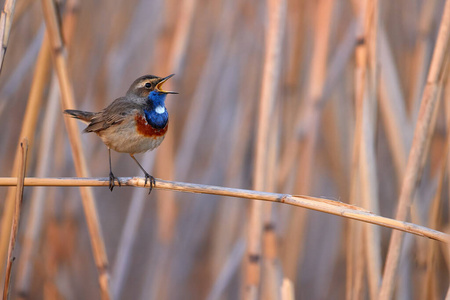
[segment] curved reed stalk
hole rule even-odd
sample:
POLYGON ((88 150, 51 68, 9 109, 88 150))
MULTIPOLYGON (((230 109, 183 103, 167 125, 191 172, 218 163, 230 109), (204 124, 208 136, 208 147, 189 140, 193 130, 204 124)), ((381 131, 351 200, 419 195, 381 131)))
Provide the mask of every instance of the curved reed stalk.
MULTIPOLYGON (((422 226, 377 215, 357 206, 330 199, 306 196, 263 192, 259 191, 224 187, 191 183, 168 181, 156 179, 155 189, 169 190, 192 193, 216 195, 280 203, 301 207, 322 212, 377 225, 402 231, 425 237, 446 243, 450 243, 450 235, 445 233, 422 226)), ((25 186, 44 186, 89 187, 109 186, 109 178, 40 178, 26 177, 24 183, 25 186)), ((123 186, 145 187, 145 178, 137 177, 120 177, 119 179, 123 186)), ((0 177, 0 186, 12 186, 17 184, 17 178, 13 177, 0 177)))

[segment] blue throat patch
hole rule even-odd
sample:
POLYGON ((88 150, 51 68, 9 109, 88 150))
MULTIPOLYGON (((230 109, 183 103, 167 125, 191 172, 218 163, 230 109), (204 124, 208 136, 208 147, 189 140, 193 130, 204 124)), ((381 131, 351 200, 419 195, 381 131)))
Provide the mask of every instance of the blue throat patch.
POLYGON ((147 101, 148 107, 144 110, 144 114, 148 124, 150 124, 153 128, 160 129, 164 128, 167 124, 168 120, 168 113, 165 107, 165 102, 166 94, 156 91, 152 91, 149 95, 147 101), (164 107, 164 113, 157 113, 155 109, 158 107, 164 107))

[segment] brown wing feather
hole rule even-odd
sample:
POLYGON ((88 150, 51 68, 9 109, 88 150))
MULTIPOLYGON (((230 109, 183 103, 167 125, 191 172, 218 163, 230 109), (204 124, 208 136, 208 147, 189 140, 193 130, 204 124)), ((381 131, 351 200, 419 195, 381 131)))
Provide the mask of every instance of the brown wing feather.
POLYGON ((141 108, 141 104, 134 101, 131 101, 125 97, 121 97, 112 102, 109 106, 95 115, 91 120, 90 124, 86 127, 85 132, 98 132, 106 129, 114 125, 117 125, 123 122, 124 119, 134 113, 141 108))

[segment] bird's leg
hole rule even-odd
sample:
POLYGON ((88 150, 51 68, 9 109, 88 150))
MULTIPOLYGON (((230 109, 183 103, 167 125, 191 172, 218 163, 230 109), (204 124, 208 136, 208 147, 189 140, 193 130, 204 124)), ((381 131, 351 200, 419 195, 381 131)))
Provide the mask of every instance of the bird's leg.
POLYGON ((110 148, 108 148, 109 154, 109 165, 110 169, 109 178, 109 188, 111 191, 112 192, 115 185, 115 181, 116 179, 118 183, 120 187, 121 185, 120 181, 117 177, 116 178, 112 172, 111 156, 111 152, 110 148))
POLYGON ((131 154, 130 155, 144 173, 145 177, 145 181, 144 186, 147 184, 147 180, 149 180, 150 184, 149 194, 150 194, 152 190, 155 185, 155 178, 146 172, 145 170, 140 164, 134 156, 135 155, 131 154))

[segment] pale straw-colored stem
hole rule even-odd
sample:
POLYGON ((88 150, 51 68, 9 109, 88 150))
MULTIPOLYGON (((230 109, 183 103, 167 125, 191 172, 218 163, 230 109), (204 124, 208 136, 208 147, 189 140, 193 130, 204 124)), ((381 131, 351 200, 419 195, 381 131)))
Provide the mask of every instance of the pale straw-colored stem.
MULTIPOLYGON (((51 50, 54 66, 58 77, 61 94, 61 105, 63 109, 75 108, 75 104, 72 87, 69 79, 65 46, 62 37, 61 29, 59 25, 55 3, 51 0, 42 0, 42 6, 46 25, 51 45, 51 50)), ((101 230, 94 198, 91 188, 81 188, 80 190, 82 201, 90 236, 94 258, 99 274, 99 282, 102 299, 111 299, 110 293, 108 263, 103 236, 101 230)), ((75 120, 70 118, 65 118, 65 123, 69 138, 76 172, 78 176, 84 177, 88 176, 88 172, 86 160, 82 150, 81 137, 75 120)))
POLYGON ((26 172, 26 166, 28 146, 28 142, 26 138, 20 144, 21 159, 18 172, 19 176, 16 182, 17 182, 15 208, 14 215, 11 228, 7 259, 5 280, 4 284, 3 293, 3 300, 9 299, 9 288, 11 276, 12 267, 13 259, 14 261, 13 252, 15 247, 17 236, 21 211, 23 196, 24 184, 24 180, 26 172))
MULTIPOLYGON (((375 213, 379 212, 378 182, 377 177, 376 156, 375 152, 376 138, 377 89, 378 84, 377 56, 378 8, 378 1, 374 0, 370 0, 366 9, 364 18, 366 21, 364 31, 367 50, 367 61, 362 61, 363 65, 361 67, 366 68, 366 77, 361 80, 365 80, 364 87, 364 93, 362 101, 362 134, 360 142, 359 163, 359 170, 362 204, 362 206, 375 213)), ((364 250, 370 296, 371 299, 376 299, 378 294, 382 268, 381 264, 380 233, 378 227, 366 225, 364 228, 364 250)))
MULTIPOLYGON (((282 44, 283 44, 284 23, 286 12, 286 1, 282 0, 267 0, 266 12, 268 16, 268 28, 266 34, 265 52, 263 74, 257 124, 257 132, 255 154, 255 165, 253 173, 253 188, 257 190, 264 189, 268 183, 268 174, 269 148, 270 136, 275 133, 270 121, 274 115, 275 102, 277 98, 277 89, 280 73, 282 44)), ((258 299, 261 292, 260 287, 262 259, 262 250, 263 203, 257 201, 253 201, 250 207, 250 216, 248 233, 247 238, 247 254, 244 261, 245 265, 245 281, 243 293, 245 299, 258 299)), ((270 214, 270 208, 267 213, 270 214)))
MULTIPOLYGON (((30 210, 27 221, 23 240, 21 259, 18 264, 18 269, 16 281, 16 288, 21 295, 27 295, 31 284, 34 264, 32 259, 38 248, 36 245, 40 237, 43 220, 43 216, 46 208, 46 191, 42 188, 37 188, 33 190, 31 198, 30 210)), ((56 76, 53 74, 50 86, 49 98, 42 124, 41 138, 39 146, 38 155, 39 159, 36 166, 36 176, 44 176, 48 175, 49 170, 53 153, 51 150, 54 144, 55 131, 59 128, 56 122, 61 119, 60 107, 58 103, 59 99, 59 91, 56 76)), ((66 11, 63 22, 63 26, 67 43, 71 41, 75 27, 76 17, 75 11, 77 4, 77 0, 68 0, 66 6, 66 11)), ((50 53, 50 48, 45 49, 50 53)))
MULTIPOLYGON (((438 299, 438 278, 436 277, 438 265, 438 255, 439 247, 434 243, 428 240, 424 247, 422 247, 425 253, 424 258, 426 261, 426 273, 424 277, 424 287, 420 297, 423 299, 438 299)), ((450 152, 450 134, 447 138, 447 146, 443 156, 443 163, 441 167, 439 178, 438 186, 431 204, 428 221, 429 226, 436 228, 442 224, 442 211, 445 204, 442 198, 442 195, 444 191, 445 179, 448 172, 448 163, 450 152)))
MULTIPOLYGON (((42 187, 38 187, 33 189, 30 199, 30 207, 28 216, 25 220, 25 228, 23 238, 21 253, 21 258, 18 262, 17 275, 15 282, 16 288, 20 295, 29 295, 29 290, 32 282, 34 263, 33 258, 39 248, 38 244, 41 233, 42 226, 44 222, 44 213, 46 209, 47 199, 46 189, 42 187)), ((59 100, 59 93, 55 76, 54 75, 50 87, 49 98, 42 127, 42 131, 41 142, 39 146, 38 155, 39 159, 36 168, 36 176, 47 176, 49 171, 53 152, 51 150, 54 144, 55 131, 58 127, 56 123, 60 114, 58 102, 59 100)))
MULTIPOLYGON (((384 217, 374 214, 369 211, 359 207, 342 202, 328 199, 306 196, 264 192, 251 190, 231 188, 182 182, 168 181, 156 179, 155 189, 169 190, 183 192, 215 195, 266 201, 285 204, 309 209, 369 223, 406 232, 440 241, 446 243, 450 242, 449 235, 442 232, 414 224, 384 217)), ((55 186, 78 187, 109 187, 109 178, 40 178, 26 177, 24 184, 26 186, 55 186)), ((123 186, 131 186, 148 188, 148 182, 145 186, 145 178, 139 177, 120 177, 119 179, 123 186)), ((0 186, 13 186, 17 185, 17 177, 0 177, 0 186)))
MULTIPOLYGON (((364 28, 364 19, 369 1, 364 1, 352 1, 358 21, 356 34, 357 44, 355 50, 355 76, 354 80, 355 92, 355 99, 354 110, 355 116, 351 163, 350 172, 350 194, 349 203, 355 205, 361 205, 361 195, 360 160, 360 153, 362 140, 363 116, 363 103, 365 86, 367 51, 366 40, 364 28)), ((358 299, 362 297, 363 287, 364 282, 363 278, 364 274, 364 261, 363 243, 358 242, 363 238, 363 231, 362 224, 352 222, 348 223, 347 242, 347 246, 348 250, 346 251, 347 261, 346 266, 347 270, 346 291, 346 299, 358 299)))
MULTIPOLYGON (((33 146, 34 135, 41 105, 43 98, 43 94, 50 72, 50 43, 46 34, 37 60, 35 69, 28 99, 27 106, 23 119, 21 133, 20 131, 19 141, 27 138, 31 147, 33 146)), ((15 188, 10 188, 7 193, 1 221, 0 242, 0 270, 4 270, 4 264, 8 245, 10 228, 14 209, 15 188)), ((15 155, 11 176, 13 177, 17 176, 17 171, 19 167, 21 157, 18 150, 15 155)), ((2 277, 4 272, 0 271, 0 280, 2 277)))
POLYGON ((2 69, 4 59, 8 44, 14 13, 14 11, 16 0, 6 0, 2 11, 0 17, 0 40, 2 44, 0 51, 0 74, 2 69))
MULTIPOLYGON (((431 132, 430 127, 432 123, 432 118, 435 107, 438 100, 438 92, 442 77, 445 57, 448 56, 450 36, 450 1, 447 0, 445 5, 440 27, 430 68, 422 100, 422 102, 411 148, 406 168, 398 203, 398 207, 396 215, 396 219, 400 221, 406 220, 408 215, 410 205, 414 195, 421 172, 422 162, 424 158, 428 136, 431 132)), ((393 232, 391 238, 385 266, 380 294, 380 299, 386 300, 391 298, 394 288, 403 238, 402 232, 393 232)))
POLYGON ((209 300, 213 300, 220 299, 220 297, 238 270, 241 262, 245 254, 246 246, 246 240, 243 238, 239 238, 235 243, 232 249, 228 255, 221 271, 214 283, 214 284, 206 299, 209 300))
MULTIPOLYGON (((293 169, 295 176, 295 191, 301 193, 309 194, 315 171, 316 153, 323 110, 322 99, 328 66, 328 55, 330 51, 329 46, 332 18, 332 13, 335 2, 334 0, 314 1, 314 16, 315 21, 313 34, 317 37, 313 41, 313 54, 311 58, 311 65, 310 80, 306 92, 306 98, 299 107, 297 114, 295 127, 296 131, 290 139, 289 145, 285 148, 289 153, 288 157, 296 159, 289 164, 293 169), (303 136, 299 137, 299 130, 303 136), (288 149, 292 147, 292 151, 288 149)), ((284 255, 285 260, 289 262, 285 269, 287 277, 295 283, 298 272, 298 264, 302 259, 305 247, 303 241, 305 236, 303 233, 308 216, 306 211, 298 211, 295 216, 291 216, 289 222, 289 228, 286 236, 289 236, 291 242, 284 255)), ((301 99, 295 99, 296 102, 301 99)))
MULTIPOLYGON (((122 232, 112 275, 112 291, 115 299, 121 298, 120 297, 131 262, 133 246, 139 231, 137 230, 144 212, 145 196, 145 191, 134 191, 122 232)), ((194 15, 197 0, 185 0, 181 2, 181 7, 176 23, 176 27, 172 45, 167 65, 162 67, 164 70, 163 74, 175 73, 177 75, 175 79, 179 78, 185 57, 194 15)), ((168 245, 172 238, 175 225, 177 208, 175 204, 174 195, 168 194, 162 199, 158 199, 158 231, 163 243, 168 245)), ((162 178, 173 178, 174 168, 174 135, 171 131, 166 137, 164 143, 157 152, 156 169, 162 178)), ((155 160, 155 156, 146 155, 141 164, 152 171, 155 160)), ((149 268, 149 272, 154 272, 157 274, 167 271, 165 264, 159 264, 164 269, 159 271, 149 268)), ((175 105, 170 99, 167 103, 167 110, 171 112, 175 105)), ((162 44, 162 49, 166 50, 166 45, 162 44)), ((164 285, 157 285, 162 288, 164 285)), ((160 276, 161 279, 165 277, 160 276)))

